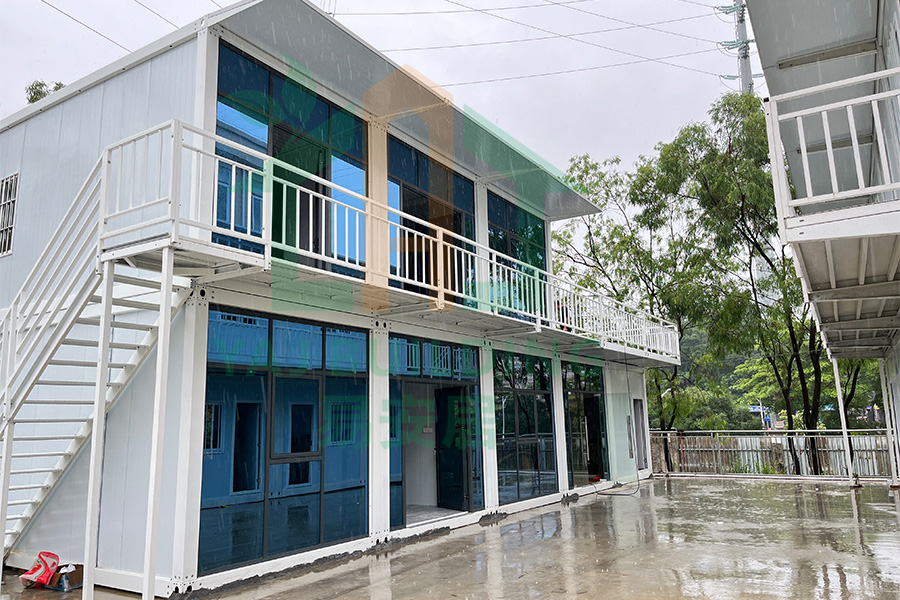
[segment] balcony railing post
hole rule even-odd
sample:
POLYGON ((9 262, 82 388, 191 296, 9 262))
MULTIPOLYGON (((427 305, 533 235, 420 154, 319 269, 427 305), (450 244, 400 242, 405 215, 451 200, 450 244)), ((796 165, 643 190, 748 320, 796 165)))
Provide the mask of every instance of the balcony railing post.
MULTIPOLYGON (((264 267, 265 271, 271 271, 272 267, 272 221, 274 177, 274 164, 272 160, 265 160, 263 163, 263 210, 261 231, 263 240, 264 252, 264 267)), ((310 202, 310 207, 313 200, 311 197, 310 202)), ((312 221, 309 226, 312 227, 312 221)), ((299 229, 299 222, 297 226, 299 229)))
POLYGON ((437 289, 436 309, 443 310, 445 303, 445 282, 444 271, 446 263, 445 260, 445 253, 447 250, 443 230, 438 228, 436 231, 436 240, 434 243, 436 251, 436 272, 434 278, 437 289))
POLYGON ((790 189, 787 185, 781 137, 777 102, 768 98, 763 102, 766 115, 770 159, 775 197, 775 203, 779 232, 779 236, 782 240, 786 239, 785 230, 785 219, 789 213, 788 204, 790 200, 790 189))
POLYGON ((181 121, 176 120, 172 122, 172 131, 171 135, 172 145, 172 160, 169 199, 169 217, 171 221, 171 240, 173 244, 178 244, 180 233, 181 196, 183 145, 183 131, 181 121))

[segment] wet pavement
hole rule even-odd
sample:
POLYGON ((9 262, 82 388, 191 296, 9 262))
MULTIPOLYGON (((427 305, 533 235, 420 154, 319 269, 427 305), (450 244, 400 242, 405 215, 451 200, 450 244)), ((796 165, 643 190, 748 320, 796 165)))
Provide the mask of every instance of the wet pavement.
MULTIPOLYGON (((225 591, 194 595, 232 600, 345 599, 378 600, 470 598, 500 600, 531 598, 705 598, 719 600, 786 598, 811 599, 900 598, 900 503, 883 484, 850 491, 845 484, 726 479, 673 478, 658 479, 584 498, 566 506, 555 505, 512 515, 494 526, 469 526, 443 535, 310 572, 287 574, 246 583, 225 591)), ((13 599, 35 600, 79 596, 29 591, 17 594, 13 586, 4 590, 13 599)))

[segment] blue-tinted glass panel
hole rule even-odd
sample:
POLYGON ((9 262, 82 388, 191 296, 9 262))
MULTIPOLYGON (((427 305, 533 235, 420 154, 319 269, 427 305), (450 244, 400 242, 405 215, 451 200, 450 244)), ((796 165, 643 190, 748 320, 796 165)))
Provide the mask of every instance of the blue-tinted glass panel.
POLYGON ((330 328, 326 329, 326 369, 335 371, 356 372, 365 372, 367 368, 367 353, 366 334, 362 332, 330 328))
MULTIPOLYGON (((262 115, 219 99, 217 105, 217 134, 238 144, 245 146, 262 153, 266 153, 268 149, 268 122, 262 115)), ((226 154, 234 151, 221 144, 218 154, 258 168, 262 167, 261 161, 246 154, 238 153, 231 155, 226 154)))
POLYGON ((271 465, 269 469, 268 526, 267 550, 269 555, 283 554, 320 544, 321 497, 320 492, 321 461, 271 465))
MULTIPOLYGON (((332 204, 334 229, 333 244, 333 255, 354 263, 365 264, 366 231, 365 212, 365 202, 352 195, 333 189, 332 196, 338 203, 332 204)), ((331 162, 332 182, 350 191, 363 196, 366 194, 366 171, 363 165, 349 157, 333 153, 331 162)))
POLYGON ((223 373, 212 371, 207 376, 206 396, 207 407, 215 407, 219 420, 218 446, 214 451, 204 452, 202 472, 198 568, 203 573, 262 557, 263 513, 262 473, 264 463, 261 448, 265 447, 265 426, 266 376, 260 375, 223 373))
POLYGON ((266 365, 268 361, 268 320, 264 318, 216 311, 211 310, 209 314, 208 358, 210 362, 240 365, 254 365, 259 366, 266 365))
POLYGON ((322 369, 322 327, 320 326, 275 320, 273 324, 272 364, 276 366, 309 369, 322 369))
MULTIPOLYGON (((390 442, 390 523, 392 528, 402 527, 404 522, 403 497, 402 443, 402 389, 401 382, 397 380, 391 380, 389 384, 389 402, 390 412, 389 416, 390 442)), ((396 339, 391 339, 392 343, 396 339)))
POLYGON ((327 102, 303 88, 276 75, 273 79, 273 116, 277 122, 289 125, 292 129, 314 137, 324 142, 329 142, 329 118, 330 108, 327 102))
POLYGON ((366 161, 366 127, 364 122, 352 115, 336 108, 331 109, 331 143, 334 149, 342 153, 353 157, 360 161, 366 161))
POLYGON ((456 207, 466 212, 474 214, 474 186, 472 182, 467 179, 456 174, 453 174, 453 202, 456 207))
POLYGON ((426 189, 435 197, 445 200, 449 200, 449 171, 440 164, 425 157, 420 155, 419 164, 420 162, 420 170, 422 164, 429 164, 428 175, 428 185, 426 189))
POLYGON ((421 373, 421 361, 420 342, 415 340, 408 340, 404 338, 395 337, 391 337, 389 341, 389 371, 391 375, 400 375, 419 376, 421 373))
POLYGON ((418 185, 418 169, 416 157, 416 152, 408 146, 391 137, 388 143, 389 176, 413 185, 418 185))
POLYGON ((325 424, 326 440, 324 450, 324 475, 327 509, 324 521, 324 541, 330 542, 362 536, 367 533, 367 496, 366 489, 368 470, 368 431, 367 384, 365 379, 330 377, 325 381, 325 424))
POLYGON ((269 82, 269 71, 221 44, 219 50, 219 65, 218 88, 219 93, 234 101, 247 105, 263 113, 267 113, 269 108, 268 96, 269 82))
POLYGON ((488 220, 490 224, 502 229, 506 229, 508 221, 507 218, 507 202, 489 191, 488 196, 488 220))
POLYGON ((276 378, 275 382, 274 407, 273 450, 276 455, 309 453, 319 451, 319 381, 315 379, 276 378))

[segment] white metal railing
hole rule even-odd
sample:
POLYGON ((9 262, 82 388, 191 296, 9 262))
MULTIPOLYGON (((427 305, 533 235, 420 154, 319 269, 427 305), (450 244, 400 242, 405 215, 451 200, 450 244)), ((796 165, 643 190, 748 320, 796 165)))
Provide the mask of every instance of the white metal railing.
POLYGON ((0 375, 3 412, 0 430, 5 431, 39 376, 43 366, 73 323, 81 308, 88 303, 100 284, 101 279, 97 267, 99 202, 103 194, 102 161, 97 161, 55 233, 11 303, 2 319, 2 343, 0 347, 0 375))
POLYGON ((660 440, 651 445, 655 454, 667 451, 661 441, 667 441, 669 457, 659 456, 660 465, 668 464, 672 472, 685 473, 788 475, 798 473, 804 476, 816 475, 842 477, 855 473, 861 477, 891 477, 889 440, 884 429, 851 430, 850 440, 853 456, 852 472, 847 467, 843 436, 840 431, 823 430, 761 431, 651 431, 651 441, 660 440))
POLYGON ((900 67, 774 96, 767 103, 767 124, 770 136, 770 154, 776 197, 782 218, 791 216, 804 207, 834 208, 851 204, 895 200, 900 189, 900 176, 897 135, 900 124, 900 87, 894 85, 900 74, 900 67), (802 178, 805 194, 794 198, 782 151, 791 156, 795 153, 799 156, 800 172, 793 173, 795 180, 802 178), (785 146, 784 138, 799 140, 797 148, 785 146), (831 102, 822 98, 843 98, 831 102))
POLYGON ((101 205, 99 238, 102 253, 168 236, 176 243, 203 243, 210 252, 239 252, 244 262, 268 269, 275 263, 325 268, 340 276, 400 287, 436 298, 439 304, 450 302, 516 318, 537 328, 550 327, 674 360, 680 356, 675 325, 629 307, 408 214, 374 202, 363 195, 234 142, 177 121, 171 121, 106 149, 103 174, 107 192, 101 205))

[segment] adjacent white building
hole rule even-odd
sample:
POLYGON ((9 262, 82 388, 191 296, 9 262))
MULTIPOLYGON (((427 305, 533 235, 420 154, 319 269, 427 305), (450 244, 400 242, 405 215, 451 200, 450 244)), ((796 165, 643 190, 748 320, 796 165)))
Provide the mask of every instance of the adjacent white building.
POLYGON ((896 402, 900 387, 900 135, 900 6, 896 0, 794 0, 746 0, 770 96, 766 101, 773 178, 781 239, 792 247, 794 262, 831 358, 879 358, 889 428, 897 438, 896 402))
POLYGON ((597 211, 541 161, 410 70, 397 66, 305 0, 246 0, 187 26, 0 122, 0 393, 3 399, 0 522, 4 522, 6 564, 28 568, 40 550, 86 564, 87 599, 94 583, 159 596, 217 586, 443 528, 469 525, 489 516, 556 502, 566 495, 650 475, 644 368, 680 362, 675 327, 550 274, 550 223, 597 211))

